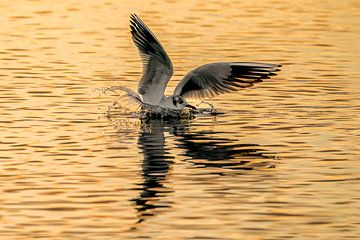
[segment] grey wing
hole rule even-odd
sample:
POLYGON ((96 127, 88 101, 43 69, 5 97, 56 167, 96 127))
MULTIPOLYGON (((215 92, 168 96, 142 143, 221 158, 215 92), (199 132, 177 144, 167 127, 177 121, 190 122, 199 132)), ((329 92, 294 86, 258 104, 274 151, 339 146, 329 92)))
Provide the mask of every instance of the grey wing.
POLYGON ((143 102, 150 104, 157 105, 163 97, 166 86, 173 73, 173 69, 172 62, 156 37, 140 18, 134 14, 130 17, 131 26, 130 24, 132 38, 139 51, 140 56, 143 64, 143 75, 138 85, 138 91, 142 98, 143 102))
POLYGON ((217 63, 212 63, 201 66, 188 73, 177 86, 174 91, 174 95, 178 95, 187 98, 197 98, 212 97, 220 94, 238 90, 244 88, 252 87, 256 82, 262 82, 262 79, 268 78, 273 75, 275 75, 275 72, 282 65, 262 63, 238 62, 219 62, 217 63))

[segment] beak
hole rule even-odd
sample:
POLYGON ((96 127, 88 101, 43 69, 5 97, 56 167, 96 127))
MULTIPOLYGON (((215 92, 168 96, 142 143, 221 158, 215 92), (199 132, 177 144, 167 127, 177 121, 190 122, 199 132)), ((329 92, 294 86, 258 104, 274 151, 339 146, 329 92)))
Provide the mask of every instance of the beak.
POLYGON ((189 104, 185 105, 185 106, 194 110, 198 109, 197 108, 189 104))

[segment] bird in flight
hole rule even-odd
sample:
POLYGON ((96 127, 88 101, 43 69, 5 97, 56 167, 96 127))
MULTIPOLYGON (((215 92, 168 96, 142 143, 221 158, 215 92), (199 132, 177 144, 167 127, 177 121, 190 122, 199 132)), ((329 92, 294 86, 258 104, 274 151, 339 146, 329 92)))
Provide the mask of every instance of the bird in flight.
POLYGON ((179 82, 171 96, 164 96, 165 88, 173 73, 173 66, 171 60, 159 41, 152 32, 140 18, 135 14, 130 15, 130 25, 132 38, 139 52, 143 65, 143 74, 141 79, 138 84, 138 97, 141 102, 153 106, 160 107, 166 109, 181 110, 187 107, 193 109, 197 109, 188 103, 186 99, 195 98, 199 99, 209 97, 250 87, 266 78, 276 74, 273 73, 282 65, 265 63, 241 62, 216 62, 203 65, 191 71, 185 75, 183 79, 179 82))

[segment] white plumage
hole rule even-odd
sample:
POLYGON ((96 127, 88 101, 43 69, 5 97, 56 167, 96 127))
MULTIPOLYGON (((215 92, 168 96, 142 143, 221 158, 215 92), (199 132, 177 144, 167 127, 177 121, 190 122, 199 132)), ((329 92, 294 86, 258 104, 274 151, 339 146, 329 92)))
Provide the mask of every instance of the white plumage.
POLYGON ((261 82, 262 79, 269 78, 282 65, 263 63, 239 62, 224 62, 210 63, 199 67, 189 72, 179 83, 175 89, 173 95, 169 96, 164 96, 165 88, 173 73, 173 66, 171 61, 165 50, 152 32, 138 16, 134 14, 130 17, 131 26, 130 24, 132 38, 139 51, 143 65, 143 75, 138 85, 138 93, 143 103, 168 109, 175 109, 180 110, 186 107, 195 108, 186 101, 189 98, 197 98, 212 97, 224 93, 238 90, 244 88, 251 87, 254 83, 261 82))

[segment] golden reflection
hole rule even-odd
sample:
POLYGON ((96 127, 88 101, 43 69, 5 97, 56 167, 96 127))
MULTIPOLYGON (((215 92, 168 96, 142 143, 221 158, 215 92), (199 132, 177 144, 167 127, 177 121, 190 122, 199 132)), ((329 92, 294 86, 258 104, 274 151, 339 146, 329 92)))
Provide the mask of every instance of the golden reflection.
POLYGON ((2 29, 0 56, 1 93, 0 98, 0 169, 0 239, 138 239, 142 238, 161 239, 209 238, 222 239, 263 239, 267 238, 332 239, 356 238, 360 234, 358 225, 359 153, 359 135, 360 75, 359 40, 360 6, 358 1, 275 1, 271 0, 187 1, 168 0, 162 1, 97 1, 61 1, 18 0, 0 2, 0 22, 2 29), (129 33, 129 16, 134 12, 146 21, 164 46, 176 67, 167 93, 171 93, 178 82, 188 71, 205 63, 220 61, 254 61, 283 63, 282 73, 273 79, 241 92, 222 95, 212 100, 212 104, 223 113, 216 118, 201 116, 186 124, 165 125, 157 123, 144 125, 136 118, 123 122, 110 122, 105 113, 113 101, 113 96, 97 96, 93 90, 119 85, 135 89, 142 72, 140 60, 129 33))

